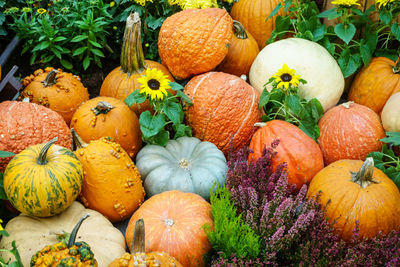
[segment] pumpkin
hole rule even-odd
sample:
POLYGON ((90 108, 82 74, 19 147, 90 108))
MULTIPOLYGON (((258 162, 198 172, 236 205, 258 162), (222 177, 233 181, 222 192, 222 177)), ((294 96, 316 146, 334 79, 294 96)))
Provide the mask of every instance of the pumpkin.
MULTIPOLYGON (((79 242, 84 241, 89 245, 94 254, 99 266, 106 266, 111 263, 114 259, 125 253, 125 239, 121 232, 116 228, 101 214, 91 209, 87 209, 80 203, 75 201, 72 205, 61 214, 46 218, 40 218, 22 214, 15 217, 8 222, 5 229, 9 234, 9 236, 3 236, 0 242, 0 249, 11 249, 11 244, 14 239, 20 254, 23 266, 30 266, 30 262, 33 255, 38 251, 50 244, 54 244, 58 242, 58 238, 62 238, 67 234, 63 231, 69 231, 74 228, 76 221, 86 214, 90 215, 81 226, 76 241, 79 242)), ((0 251, 0 256, 7 261, 12 257, 10 253, 0 251)))
POLYGON ((198 194, 207 200, 210 200, 210 191, 215 182, 221 185, 225 182, 228 168, 224 154, 213 144, 209 142, 202 142, 198 139, 194 137, 181 137, 175 140, 170 140, 165 147, 154 145, 145 146, 138 154, 136 160, 136 164, 142 177, 147 194, 151 196, 170 190, 179 190, 185 192, 190 192, 198 194))
POLYGON ((324 210, 328 219, 333 225, 339 235, 345 240, 350 240, 356 225, 357 220, 361 237, 371 238, 375 236, 380 232, 386 234, 393 230, 398 230, 400 227, 400 194, 398 189, 394 183, 380 170, 374 167, 374 162, 372 158, 367 158, 364 162, 360 160, 341 160, 333 163, 326 167, 317 174, 311 182, 308 190, 307 197, 316 199, 324 210))
MULTIPOLYGON (((107 75, 102 84, 100 91, 100 96, 112 97, 123 100, 135 90, 140 89, 140 85, 137 79, 144 75, 147 68, 155 68, 162 71, 166 75, 170 81, 174 81, 173 77, 165 66, 155 61, 145 60, 141 44, 141 38, 140 34, 141 28, 141 23, 139 15, 135 12, 130 14, 127 19, 125 30, 122 42, 122 49, 120 59, 121 66, 116 68, 107 75)), ((138 117, 142 111, 151 109, 149 101, 146 101, 140 104, 135 103, 131 107, 138 117)), ((175 91, 169 91, 172 93, 175 91)))
POLYGON ((179 80, 188 78, 192 76, 210 71, 220 64, 227 54, 233 31, 232 32, 233 23, 232 19, 224 9, 214 8, 206 8, 204 9, 187 9, 174 14, 166 19, 162 25, 159 34, 158 44, 159 54, 162 61, 168 68, 174 77, 179 80))
POLYGON ((205 266, 204 255, 210 251, 211 246, 203 229, 204 224, 208 224, 212 229, 213 223, 211 212, 211 205, 200 196, 193 193, 186 193, 176 190, 171 191, 167 191, 149 198, 133 215, 129 221, 125 235, 127 244, 131 244, 135 224, 138 219, 143 218, 146 228, 145 238, 146 252, 155 251, 163 251, 174 257, 184 266, 205 266))
POLYGON ((370 108, 379 114, 390 96, 397 92, 400 92, 400 61, 398 61, 397 66, 395 62, 385 57, 377 57, 372 59, 369 65, 365 67, 356 75, 349 92, 348 99, 362 105, 364 105, 370 108))
POLYGON ((82 164, 83 170, 83 184, 80 196, 81 201, 86 207, 97 211, 113 222, 121 221, 130 217, 133 213, 141 204, 144 200, 144 191, 141 178, 138 170, 129 156, 119 144, 113 142, 112 138, 104 137, 98 140, 94 140, 87 144, 83 142, 73 129, 72 130, 77 149, 75 153, 82 164))
POLYGON ((325 166, 335 161, 343 159, 355 159, 364 160, 369 153, 375 151, 380 151, 382 147, 382 143, 379 139, 384 138, 385 134, 379 116, 368 107, 354 103, 350 101, 334 107, 323 115, 318 124, 320 130, 320 134, 318 141, 324 156, 325 166))
POLYGON ((385 105, 381 113, 381 118, 384 130, 388 132, 400 132, 400 92, 397 93, 393 94, 388 100, 385 105))
POLYGON ((80 78, 70 73, 66 73, 59 69, 57 70, 48 66, 44 71, 41 69, 35 71, 33 75, 28 76, 23 79, 22 82, 24 89, 21 93, 19 98, 22 99, 28 97, 31 102, 39 104, 49 108, 57 112, 63 117, 67 124, 69 124, 73 114, 79 105, 83 102, 89 99, 88 91, 80 81, 80 78))
POLYGON ((196 76, 190 80, 184 88, 184 92, 191 100, 193 104, 185 110, 185 116, 187 124, 192 128, 194 136, 203 141, 208 141, 213 143, 225 154, 231 151, 235 151, 245 145, 250 141, 253 130, 254 123, 261 120, 261 112, 258 107, 259 98, 260 94, 252 87, 243 80, 236 76, 220 72, 210 72, 208 73, 196 76))
MULTIPOLYGON (((308 83, 299 85, 299 95, 308 100, 316 97, 321 103, 325 112, 330 108, 337 104, 344 90, 344 78, 339 66, 336 61, 324 47, 314 42, 299 38, 290 38, 281 40, 268 45, 260 51, 252 65, 249 74, 250 84, 262 94, 264 86, 273 75, 286 63, 290 69, 296 69, 296 75, 300 75, 308 83)), ((270 84, 266 86, 267 91, 272 91, 272 85, 270 84)))
POLYGON ((7 166, 4 173, 4 189, 7 196, 12 205, 19 211, 33 216, 42 217, 52 216, 60 213, 68 207, 74 201, 81 191, 83 170, 80 162, 73 152, 63 147, 54 144, 57 139, 57 137, 45 144, 35 145, 29 147, 21 152, 12 159, 7 166))
POLYGON ((275 27, 275 19, 278 15, 283 16, 284 14, 283 9, 280 9, 276 15, 271 18, 267 20, 267 18, 281 1, 277 0, 239 0, 233 4, 230 14, 234 20, 240 21, 244 26, 254 37, 257 42, 260 49, 264 48, 266 45, 266 43, 275 27))
POLYGON ((122 101, 118 99, 109 97, 97 97, 87 101, 80 106, 74 114, 71 123, 70 127, 74 129, 84 142, 88 142, 91 140, 96 140, 106 136, 113 137, 118 144, 128 153, 131 158, 135 157, 142 145, 140 126, 138 118, 134 112, 122 101))
POLYGON ((173 257, 164 252, 152 252, 146 253, 145 246, 145 228, 143 218, 136 221, 133 235, 133 239, 130 250, 132 254, 126 253, 118 259, 114 260, 108 267, 124 267, 145 266, 153 267, 160 266, 167 266, 182 267, 182 265, 173 257))
POLYGON ((237 21, 233 21, 233 29, 234 33, 232 36, 231 43, 229 48, 228 53, 216 70, 219 71, 239 76, 243 74, 247 76, 249 75, 250 68, 259 51, 258 45, 253 36, 248 32, 245 29, 241 23, 237 21))
POLYGON ((309 184, 313 178, 324 166, 324 164, 322 152, 318 145, 315 141, 296 126, 288 122, 280 120, 273 120, 259 125, 263 126, 254 133, 249 146, 254 152, 249 154, 249 161, 254 162, 262 156, 264 148, 268 147, 273 141, 278 139, 280 141, 275 150, 277 153, 272 160, 272 166, 274 170, 282 163, 287 162, 288 182, 296 186, 296 190, 300 190, 303 184, 309 184))
POLYGON ((65 239, 57 243, 52 245, 48 245, 44 248, 36 253, 31 260, 30 266, 50 266, 54 267, 61 266, 83 266, 81 267, 89 266, 94 267, 99 266, 90 247, 87 243, 83 241, 79 242, 75 242, 77 235, 79 229, 83 221, 91 215, 85 214, 79 221, 74 228, 69 236, 68 241, 65 239))
MULTIPOLYGON (((5 101, 0 103, 0 150, 12 152, 16 154, 27 148, 29 146, 43 143, 55 137, 58 137, 56 144, 71 149, 72 147, 72 138, 68 126, 60 115, 56 112, 43 106, 28 102, 10 101, 5 101)), ((0 158, 0 172, 4 172, 5 167, 12 158, 13 157, 0 158)))

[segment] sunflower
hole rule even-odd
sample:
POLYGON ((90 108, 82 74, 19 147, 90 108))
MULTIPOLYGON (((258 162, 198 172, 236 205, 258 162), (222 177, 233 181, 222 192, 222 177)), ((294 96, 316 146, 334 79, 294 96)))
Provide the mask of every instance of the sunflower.
POLYGON ((4 222, 0 219, 0 231, 4 230, 4 229, 1 224, 2 223, 4 222))
POLYGON ((277 88, 281 88, 282 86, 287 90, 291 84, 295 87, 297 87, 299 83, 300 79, 300 75, 295 75, 296 70, 292 69, 290 69, 285 63, 282 68, 278 70, 278 72, 274 75, 271 77, 275 78, 275 81, 277 85, 277 88))
POLYGON ((168 94, 166 90, 171 88, 169 83, 168 76, 166 75, 161 71, 157 69, 148 69, 150 68, 146 69, 146 75, 142 76, 143 77, 138 78, 138 82, 141 84, 140 88, 140 93, 144 93, 145 94, 151 98, 151 100, 157 99, 159 100, 163 100, 166 95, 168 94))
POLYGON ((43 8, 39 8, 37 11, 37 13, 42 14, 46 13, 47 11, 47 10, 43 8))
POLYGON ((135 0, 133 1, 142 6, 145 6, 146 4, 146 2, 153 2, 153 0, 135 0))
POLYGON ((382 5, 385 6, 389 3, 392 2, 394 2, 394 0, 376 0, 375 2, 380 5, 377 7, 381 8, 382 5))
POLYGON ((360 4, 356 2, 359 0, 335 0, 330 3, 333 4, 337 6, 341 6, 350 7, 354 5, 356 5, 360 6, 360 4))

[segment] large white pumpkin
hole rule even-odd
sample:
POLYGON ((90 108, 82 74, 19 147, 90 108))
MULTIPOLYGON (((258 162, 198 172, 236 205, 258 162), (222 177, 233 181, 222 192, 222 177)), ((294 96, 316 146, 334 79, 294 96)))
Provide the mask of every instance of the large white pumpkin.
POLYGON ((381 113, 381 118, 384 129, 388 132, 400 132, 400 92, 393 94, 388 100, 385 105, 381 113))
POLYGON ((198 138, 192 137, 181 137, 175 140, 170 140, 165 147, 154 145, 145 146, 137 155, 136 161, 136 165, 143 180, 144 186, 146 191, 146 195, 150 197, 165 191, 176 190, 198 194, 208 201, 210 197, 210 191, 215 183, 222 185, 225 181, 228 168, 224 155, 213 143, 205 141, 201 142, 198 138))
MULTIPOLYGON (((260 51, 252 65, 249 75, 250 84, 261 93, 263 91, 264 85, 285 63, 290 68, 296 70, 296 75, 301 75, 301 78, 307 81, 307 84, 299 86, 299 93, 303 98, 308 99, 317 98, 321 103, 325 111, 337 104, 343 92, 345 83, 344 78, 339 66, 336 61, 324 47, 314 42, 305 39, 297 38, 287 38, 268 45, 260 51)), ((270 84, 266 87, 269 92, 272 88, 270 84)))

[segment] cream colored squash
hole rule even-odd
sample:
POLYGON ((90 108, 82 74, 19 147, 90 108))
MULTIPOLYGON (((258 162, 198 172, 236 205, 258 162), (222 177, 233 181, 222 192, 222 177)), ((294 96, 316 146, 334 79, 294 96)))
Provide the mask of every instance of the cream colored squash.
POLYGON ((381 113, 381 118, 384 129, 388 132, 400 132, 400 92, 393 94, 388 100, 385 105, 381 113))
MULTIPOLYGON (((268 45, 260 51, 252 65, 249 75, 250 84, 261 93, 263 91, 264 85, 285 63, 290 68, 296 70, 296 75, 301 75, 301 78, 307 81, 307 84, 299 86, 299 92, 301 96, 307 99, 316 98, 320 101, 325 111, 337 104, 344 90, 345 81, 342 73, 336 61, 325 48, 318 44, 308 40, 297 38, 287 38, 268 45)), ((267 90, 272 90, 271 85, 267 85, 267 90)))
MULTIPOLYGON (((30 266, 30 262, 33 255, 47 245, 57 244, 56 233, 63 231, 70 233, 79 219, 86 213, 90 215, 81 226, 76 241, 84 241, 90 245, 99 266, 108 266, 114 259, 119 257, 125 253, 125 239, 121 232, 117 229, 102 215, 96 211, 84 208, 84 206, 78 202, 74 202, 71 206, 62 213, 53 217, 41 218, 21 214, 9 221, 4 229, 11 235, 8 237, 3 236, 0 245, 0 249, 11 248, 12 240, 15 240, 24 266, 30 266)), ((10 253, 0 252, 0 257, 3 257, 6 261, 12 256, 10 253)))

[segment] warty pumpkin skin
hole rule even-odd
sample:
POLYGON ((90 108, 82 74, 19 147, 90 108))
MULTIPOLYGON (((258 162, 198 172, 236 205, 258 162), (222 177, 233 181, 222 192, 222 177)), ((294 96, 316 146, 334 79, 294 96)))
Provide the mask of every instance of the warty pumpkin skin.
POLYGON ((275 150, 277 153, 273 158, 272 165, 275 170, 281 163, 286 162, 287 164, 288 176, 288 183, 296 185, 296 190, 300 190, 303 184, 309 184, 313 178, 324 166, 323 155, 321 150, 317 143, 296 126, 288 122, 280 120, 273 120, 264 124, 254 133, 249 146, 254 152, 249 154, 249 161, 255 161, 262 156, 263 150, 265 147, 269 147, 273 141, 279 139, 279 144, 275 150))
POLYGON ((277 0, 240 0, 234 3, 230 12, 232 18, 242 23, 247 30, 252 34, 257 42, 260 49, 266 46, 266 43, 275 27, 275 18, 279 15, 283 16, 285 11, 281 8, 275 16, 271 18, 266 21, 267 18, 274 9, 281 1, 277 0))
POLYGON ((165 64, 176 79, 185 79, 195 75, 207 72, 213 70, 224 59, 227 54, 233 32, 233 22, 226 10, 217 8, 207 8, 205 9, 189 9, 176 13, 165 20, 162 25, 160 30, 158 42, 159 53, 163 64, 165 64))
POLYGON ((220 72, 209 72, 204 74, 193 77, 185 87, 184 92, 191 100, 193 105, 187 108, 185 112, 186 123, 192 128, 194 136, 203 141, 208 141, 215 144, 225 155, 229 152, 237 150, 249 142, 254 131, 253 124, 261 120, 261 112, 258 107, 259 98, 260 94, 256 90, 243 80, 236 76, 220 72))
POLYGON ((140 126, 138 118, 134 112, 122 101, 115 98, 107 97, 96 97, 82 104, 77 110, 73 116, 70 127, 74 129, 84 142, 88 142, 91 140, 96 140, 106 136, 113 137, 117 143, 121 145, 131 158, 135 157, 142 145, 140 126))
POLYGON ((348 97, 348 99, 362 105, 365 105, 379 114, 390 96, 397 92, 400 92, 400 60, 397 67, 395 62, 385 57, 376 57, 371 60, 370 64, 362 69, 356 76, 352 84, 348 97))
POLYGON ((136 164, 142 177, 147 194, 151 196, 170 190, 180 190, 184 192, 190 192, 198 194, 207 200, 210 200, 210 192, 215 183, 222 185, 225 183, 228 167, 223 153, 213 144, 209 142, 202 142, 198 139, 194 137, 182 137, 175 140, 170 140, 165 147, 153 145, 148 145, 139 151, 136 160, 136 164))
POLYGON ((61 69, 56 69, 49 67, 44 70, 40 69, 35 71, 33 75, 28 76, 23 79, 22 82, 24 89, 21 93, 19 99, 22 99, 28 97, 31 102, 39 104, 49 108, 57 112, 63 117, 67 124, 69 124, 74 112, 81 103, 89 99, 88 91, 81 82, 79 77, 72 74, 63 72, 61 69))
POLYGON ((310 184, 307 195, 308 198, 314 198, 321 204, 330 223, 337 221, 333 226, 344 240, 349 241, 358 220, 360 233, 361 237, 371 238, 377 235, 380 231, 384 234, 388 234, 391 230, 398 230, 400 227, 400 194, 398 189, 394 183, 380 170, 374 167, 372 158, 367 158, 365 162, 358 160, 342 160, 334 162, 319 172, 314 178, 310 184), (318 198, 315 197, 319 194, 318 198))
POLYGON ((400 92, 393 94, 388 100, 385 105, 381 113, 381 117, 383 128, 384 128, 386 132, 400 132, 400 92))
POLYGON ((233 21, 233 27, 234 33, 232 37, 231 43, 229 47, 228 53, 222 62, 217 66, 216 70, 219 71, 235 75, 240 77, 243 74, 248 77, 251 66, 254 60, 259 52, 258 44, 254 38, 244 27, 241 23, 237 21, 233 21))
POLYGON ((82 164, 83 170, 83 183, 80 198, 83 204, 88 208, 98 211, 112 222, 116 222, 124 220, 131 216, 144 200, 144 190, 139 172, 129 156, 120 145, 114 142, 112 138, 106 137, 97 140, 93 140, 88 144, 83 142, 73 129, 72 131, 77 149, 75 153, 82 164))
POLYGON ((385 133, 378 115, 368 107, 354 103, 350 101, 339 105, 331 109, 323 115, 318 124, 320 130, 320 134, 318 141, 324 156, 325 166, 335 161, 343 159, 357 159, 364 160, 369 153, 375 151, 380 151, 382 147, 382 142, 378 140, 385 137, 385 133))
POLYGON ((211 205, 200 196, 193 193, 186 193, 176 190, 164 192, 156 195, 145 201, 141 207, 134 213, 129 222, 125 235, 127 244, 131 244, 134 229, 136 221, 143 217, 146 228, 145 238, 146 252, 155 251, 163 251, 174 257, 184 266, 205 266, 204 255, 210 251, 211 246, 203 229, 203 225, 208 224, 213 229, 213 221, 211 213, 211 205))
MULTIPOLYGON (((123 101, 128 95, 137 89, 140 89, 140 85, 137 79, 144 75, 147 68, 155 68, 161 70, 168 78, 172 83, 174 79, 166 67, 158 62, 144 59, 144 54, 142 48, 140 32, 141 30, 141 22, 138 14, 136 12, 127 17, 126 26, 123 39, 123 43, 120 60, 121 62, 121 66, 116 68, 107 75, 102 84, 100 91, 100 96, 104 96, 116 98, 123 101)), ((142 112, 146 110, 151 110, 149 102, 145 101, 144 103, 131 105, 131 109, 137 114, 138 118, 142 112)), ((170 92, 175 94, 175 91, 170 90, 170 92)))
MULTIPOLYGON (((72 150, 72 137, 68 127, 63 118, 57 112, 45 107, 34 103, 15 101, 5 101, 0 103, 0 150, 12 152, 17 154, 29 146, 43 143, 48 141, 55 137, 58 137, 57 144, 72 150)), ((0 158, 0 172, 4 172, 5 167, 12 158, 11 156, 7 158, 0 158)))
MULTIPOLYGON (((9 233, 9 237, 3 236, 0 242, 0 249, 12 249, 11 243, 14 239, 21 257, 23 266, 29 266, 32 256, 38 251, 50 244, 54 244, 58 242, 57 237, 65 235, 65 231, 69 232, 73 229, 77 221, 86 214, 90 215, 81 226, 76 241, 79 242, 84 241, 89 245, 94 254, 99 266, 107 266, 116 258, 121 256, 125 251, 125 240, 121 232, 111 224, 111 222, 98 212, 90 209, 86 209, 81 203, 75 201, 70 207, 60 214, 51 217, 41 218, 30 216, 25 214, 21 214, 9 221, 4 229, 9 233)), ((13 256, 9 252, 0 251, 0 256, 7 261, 13 256)))

